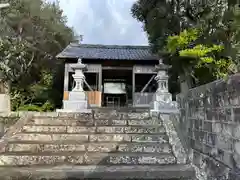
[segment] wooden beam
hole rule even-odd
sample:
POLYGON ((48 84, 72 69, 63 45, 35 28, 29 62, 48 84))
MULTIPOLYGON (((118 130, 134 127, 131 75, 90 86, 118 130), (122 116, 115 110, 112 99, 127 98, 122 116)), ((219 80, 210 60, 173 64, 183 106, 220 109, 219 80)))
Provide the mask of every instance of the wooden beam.
POLYGON ((102 70, 132 70, 132 67, 123 67, 109 66, 104 66, 103 65, 102 70))
POLYGON ((135 74, 157 74, 157 72, 135 72, 135 74))
POLYGON ((98 82, 98 90, 101 91, 102 91, 102 65, 101 67, 98 74, 99 79, 98 82))
POLYGON ((142 94, 146 89, 148 86, 152 81, 156 75, 153 75, 147 83, 143 88, 141 91, 142 94))
POLYGON ((134 73, 137 74, 157 74, 157 72, 155 70, 155 66, 151 66, 141 65, 135 65, 133 69, 134 73))
POLYGON ((85 85, 86 84, 90 91, 94 91, 93 90, 89 84, 88 84, 86 80, 84 80, 85 85))
MULTIPOLYGON (((87 65, 87 69, 83 72, 86 73, 98 73, 101 69, 101 64, 84 64, 87 65)), ((70 66, 74 64, 77 64, 75 63, 70 63, 69 66, 70 64, 69 68, 69 72, 74 72, 74 71, 70 66)))
POLYGON ((134 107, 134 103, 133 105, 134 101, 135 87, 135 73, 136 72, 132 71, 132 104, 134 107))

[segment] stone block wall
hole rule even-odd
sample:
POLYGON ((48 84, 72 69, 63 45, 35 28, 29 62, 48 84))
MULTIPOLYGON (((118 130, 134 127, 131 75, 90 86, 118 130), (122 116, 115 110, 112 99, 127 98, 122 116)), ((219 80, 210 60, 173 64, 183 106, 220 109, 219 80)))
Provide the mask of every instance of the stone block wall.
POLYGON ((3 113, 1 114, 0 115, 0 138, 7 132, 9 128, 17 122, 20 118, 21 114, 17 113, 3 113))
POLYGON ((190 152, 189 154, 193 156, 190 158, 191 162, 201 170, 206 173, 207 177, 204 178, 208 180, 215 179, 240 179, 240 74, 236 74, 226 79, 216 81, 190 90, 184 94, 178 94, 177 99, 180 110, 180 116, 172 116, 172 118, 185 147, 190 152))

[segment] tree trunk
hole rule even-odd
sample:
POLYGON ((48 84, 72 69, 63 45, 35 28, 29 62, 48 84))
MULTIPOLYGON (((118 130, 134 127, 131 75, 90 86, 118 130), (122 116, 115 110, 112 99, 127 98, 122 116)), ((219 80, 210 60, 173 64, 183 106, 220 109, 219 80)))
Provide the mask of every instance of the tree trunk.
POLYGON ((186 73, 182 73, 180 76, 180 85, 181 93, 185 93, 188 92, 189 89, 192 88, 192 83, 191 76, 189 75, 185 72, 186 73))

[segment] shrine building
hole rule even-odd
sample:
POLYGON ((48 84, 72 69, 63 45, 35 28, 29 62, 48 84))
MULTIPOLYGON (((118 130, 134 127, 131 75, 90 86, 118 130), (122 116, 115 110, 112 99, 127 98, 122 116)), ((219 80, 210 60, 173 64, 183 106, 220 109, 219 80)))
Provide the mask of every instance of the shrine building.
POLYGON ((87 95, 88 104, 92 107, 110 107, 114 106, 121 107, 148 107, 157 88, 157 84, 154 78, 156 77, 155 65, 159 64, 159 57, 151 53, 150 46, 131 46, 109 45, 76 44, 72 43, 56 56, 59 60, 63 60, 65 64, 64 85, 64 91, 63 100, 68 100, 70 92, 74 86, 73 76, 74 71, 71 67, 72 64, 77 63, 80 58, 81 62, 87 66, 86 70, 84 72, 85 78, 83 87, 87 95))

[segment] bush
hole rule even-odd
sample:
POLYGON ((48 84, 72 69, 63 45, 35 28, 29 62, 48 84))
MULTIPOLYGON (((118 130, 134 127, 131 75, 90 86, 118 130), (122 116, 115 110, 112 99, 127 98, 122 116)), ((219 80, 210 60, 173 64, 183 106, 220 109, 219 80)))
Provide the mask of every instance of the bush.
POLYGON ((55 110, 54 109, 54 105, 48 101, 46 102, 45 102, 41 108, 42 110, 42 111, 46 112, 55 110))
POLYGON ((26 105, 24 105, 19 107, 18 110, 19 111, 33 111, 42 112, 43 111, 42 108, 36 105, 30 104, 26 105))
POLYGON ((41 106, 41 105, 32 104, 28 104, 20 106, 17 110, 20 111, 31 111, 42 112, 46 112, 53 111, 54 109, 54 105, 48 101, 46 102, 41 106))

